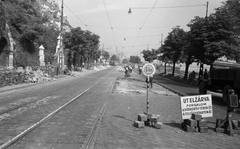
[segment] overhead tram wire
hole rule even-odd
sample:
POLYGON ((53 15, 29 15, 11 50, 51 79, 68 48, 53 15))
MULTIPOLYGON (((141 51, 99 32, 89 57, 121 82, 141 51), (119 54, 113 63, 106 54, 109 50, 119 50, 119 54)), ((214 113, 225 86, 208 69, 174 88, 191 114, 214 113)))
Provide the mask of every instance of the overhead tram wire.
POLYGON ((116 43, 115 39, 112 25, 109 17, 108 12, 106 7, 105 0, 103 0, 103 2, 107 16, 109 22, 112 32, 112 34, 115 45, 116 47, 116 43))
MULTIPOLYGON (((122 5, 118 5, 110 3, 106 3, 106 2, 104 3, 110 5, 124 8, 128 8, 128 6, 122 5)), ((92 0, 88 0, 96 3, 103 3, 103 2, 92 0)))
POLYGON ((162 7, 155 7, 155 4, 156 4, 158 0, 156 0, 156 2, 155 3, 153 7, 131 7, 131 9, 151 9, 148 15, 143 24, 139 30, 137 37, 132 47, 134 47, 135 44, 139 36, 141 30, 147 20, 153 9, 159 9, 174 8, 179 8, 194 7, 199 7, 206 6, 206 4, 196 5, 190 5, 180 6, 176 6, 162 7))
POLYGON ((146 22, 150 15, 153 9, 158 1, 159 0, 156 0, 149 13, 148 14, 147 18, 145 20, 139 30, 135 41, 134 42, 133 46, 132 46, 133 48, 138 38, 142 28, 146 22))
POLYGON ((70 8, 65 4, 64 4, 73 15, 85 26, 86 26, 86 27, 89 31, 88 25, 83 22, 70 8))
MULTIPOLYGON (((156 27, 150 26, 148 27, 144 27, 145 29, 149 29, 147 28, 152 29, 163 28, 167 28, 171 27, 172 29, 172 26, 160 26, 156 27)), ((112 27, 115 29, 138 29, 141 27, 112 27)), ((108 26, 91 25, 89 24, 90 25, 84 24, 86 26, 90 27, 105 28, 112 28, 108 26)), ((73 23, 76 23, 77 25, 77 22, 70 21, 73 23)))
MULTIPOLYGON (((202 4, 198 5, 190 5, 176 6, 170 6, 166 7, 168 6, 164 7, 154 7, 154 9, 162 9, 175 8, 180 8, 193 7, 197 7, 206 6, 206 4, 202 4)), ((130 9, 151 9, 151 7, 133 7, 130 9)))

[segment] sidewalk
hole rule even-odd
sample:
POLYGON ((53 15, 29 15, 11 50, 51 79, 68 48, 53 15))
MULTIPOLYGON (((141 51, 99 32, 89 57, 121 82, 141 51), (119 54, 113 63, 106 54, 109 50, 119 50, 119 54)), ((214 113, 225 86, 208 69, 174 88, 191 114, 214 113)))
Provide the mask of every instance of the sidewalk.
POLYGON ((29 83, 15 84, 10 86, 6 86, 0 87, 0 93, 3 92, 16 89, 24 88, 33 86, 41 84, 46 83, 57 81, 62 79, 66 79, 70 77, 73 77, 82 75, 87 74, 92 72, 97 71, 104 69, 108 68, 106 67, 108 66, 100 66, 97 68, 95 68, 91 70, 84 69, 83 71, 72 71, 72 75, 67 75, 61 74, 53 77, 53 80, 49 81, 44 81, 36 83, 29 83))

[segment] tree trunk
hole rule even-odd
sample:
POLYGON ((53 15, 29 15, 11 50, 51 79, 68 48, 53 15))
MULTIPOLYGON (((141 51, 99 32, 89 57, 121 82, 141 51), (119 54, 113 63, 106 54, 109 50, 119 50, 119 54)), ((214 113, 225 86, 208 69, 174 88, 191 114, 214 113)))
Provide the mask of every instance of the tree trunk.
POLYGON ((201 61, 200 66, 198 79, 200 79, 203 75, 203 71, 204 67, 203 69, 204 65, 201 61))
POLYGON ((173 62, 172 75, 173 77, 175 74, 175 64, 177 63, 173 62))
POLYGON ((167 67, 166 69, 167 65, 167 62, 165 62, 164 71, 166 75, 167 73, 167 67))
POLYGON ((184 80, 186 80, 188 76, 188 72, 190 64, 191 63, 187 63, 186 61, 185 66, 186 64, 184 76, 184 80))

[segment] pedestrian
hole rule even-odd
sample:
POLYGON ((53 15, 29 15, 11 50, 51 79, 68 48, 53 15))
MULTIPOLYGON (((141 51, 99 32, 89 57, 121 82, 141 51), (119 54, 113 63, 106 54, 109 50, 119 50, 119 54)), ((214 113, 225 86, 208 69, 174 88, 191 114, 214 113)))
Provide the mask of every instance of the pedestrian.
POLYGON ((125 77, 130 77, 129 68, 127 65, 125 68, 125 77))
POLYGON ((208 79, 208 72, 206 68, 203 75, 204 79, 208 79))
POLYGON ((192 85, 193 81, 194 81, 196 76, 196 72, 193 70, 189 75, 190 85, 192 85))
POLYGON ((131 65, 128 66, 129 70, 129 73, 132 73, 132 69, 133 69, 131 65))
POLYGON ((153 75, 150 75, 148 80, 148 77, 146 77, 146 83, 150 83, 150 87, 153 88, 153 75))
POLYGON ((142 66, 139 66, 139 74, 143 73, 142 72, 142 66))

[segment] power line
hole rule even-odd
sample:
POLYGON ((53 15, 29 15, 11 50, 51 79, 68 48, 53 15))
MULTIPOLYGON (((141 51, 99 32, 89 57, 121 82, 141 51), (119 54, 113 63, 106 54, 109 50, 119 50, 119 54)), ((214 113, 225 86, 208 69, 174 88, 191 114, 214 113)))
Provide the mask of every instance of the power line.
POLYGON ((88 24, 86 24, 74 13, 73 12, 66 4, 64 4, 68 9, 71 13, 73 13, 74 16, 79 20, 80 20, 81 23, 89 29, 87 25, 88 24))
POLYGON ((158 1, 159 0, 156 0, 153 6, 148 14, 147 18, 145 20, 140 28, 138 32, 138 34, 135 41, 134 40, 133 48, 137 40, 142 28, 146 22, 152 11, 158 1))
POLYGON ((113 39, 116 46, 116 44, 114 34, 112 25, 109 17, 105 3, 105 1, 103 0, 103 2, 107 16, 109 22, 112 32, 113 39))
MULTIPOLYGON (((179 6, 175 6, 161 7, 154 7, 154 9, 161 9, 174 8, 182 8, 191 7, 195 7, 206 6, 206 4, 203 4, 199 5, 189 5, 179 6)), ((131 7, 131 9, 151 9, 151 7, 131 7)))
MULTIPOLYGON (((147 36, 138 36, 138 38, 150 37, 159 36, 161 35, 149 35, 147 36)), ((137 38, 135 37, 124 37, 127 38, 137 38)))
MULTIPOLYGON (((116 6, 126 8, 128 8, 128 6, 122 5, 118 5, 110 3, 104 3, 109 5, 116 6)), ((103 2, 92 0, 88 0, 90 1, 98 3, 103 3, 103 2)))
MULTIPOLYGON (((148 29, 166 28, 172 27, 174 26, 154 26, 156 27, 152 26, 153 27, 149 26, 150 27, 143 27, 146 29, 150 28, 148 29)), ((86 24, 86 26, 91 27, 104 28, 108 28, 106 29, 112 28, 108 26, 104 26, 94 25, 86 24)), ((140 27, 112 27, 115 29, 140 29, 140 27)), ((71 23, 79 24, 77 23, 79 22, 75 22, 71 21, 71 23)))

